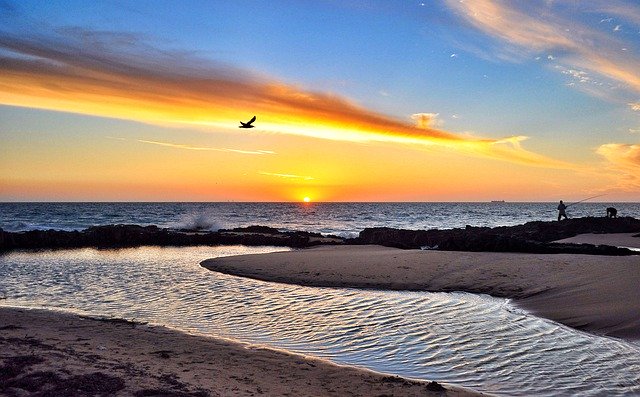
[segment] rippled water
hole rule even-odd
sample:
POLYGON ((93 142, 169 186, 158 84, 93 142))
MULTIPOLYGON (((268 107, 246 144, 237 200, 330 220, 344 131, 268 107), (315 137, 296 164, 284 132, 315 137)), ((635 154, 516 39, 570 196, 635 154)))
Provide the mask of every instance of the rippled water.
POLYGON ((148 247, 116 250, 91 249, 9 253, 0 256, 0 294, 7 295, 6 305, 54 308, 88 314, 113 316, 147 321, 201 334, 229 337, 327 358, 340 363, 362 366, 378 371, 466 386, 480 391, 508 395, 621 395, 640 394, 640 346, 629 342, 586 334, 530 315, 513 307, 507 300, 462 293, 422 293, 303 287, 257 281, 215 273, 198 266, 201 260, 216 256, 274 251, 282 248, 233 246, 173 248, 148 247))
MULTIPOLYGON (((294 203, 0 203, 0 228, 11 231, 42 229, 81 230, 94 225, 116 224, 120 223, 146 225, 174 228, 189 228, 198 227, 214 230, 221 228, 243 227, 256 224, 274 227, 283 230, 300 230, 353 237, 366 227, 388 227, 408 229, 446 229, 468 225, 477 226, 504 226, 521 224, 529 221, 554 220, 557 216, 557 203, 312 203, 308 204, 294 203)), ((584 202, 567 209, 569 217, 604 216, 608 204, 584 202)), ((640 217, 640 203, 615 203, 619 215, 640 217)))

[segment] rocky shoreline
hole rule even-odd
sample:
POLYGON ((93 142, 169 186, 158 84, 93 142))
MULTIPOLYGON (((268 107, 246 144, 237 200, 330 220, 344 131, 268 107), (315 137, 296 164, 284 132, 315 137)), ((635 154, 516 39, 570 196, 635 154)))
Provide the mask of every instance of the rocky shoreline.
POLYGON ((342 243, 343 239, 336 237, 325 237, 318 233, 300 232, 282 232, 270 227, 256 226, 226 230, 220 230, 216 232, 193 230, 176 230, 161 228, 154 226, 124 225, 106 225, 90 227, 82 231, 41 230, 19 232, 11 232, 0 230, 0 251, 18 249, 46 249, 91 247, 100 248, 115 248, 145 246, 187 246, 210 245, 285 246, 296 248, 302 248, 320 244, 337 243, 342 243))
POLYGON ((293 248, 303 248, 320 245, 368 245, 372 244, 405 249, 427 249, 447 251, 494 252, 559 253, 609 255, 640 255, 638 251, 603 245, 558 243, 554 241, 586 233, 637 233, 640 239, 640 220, 630 217, 613 218, 585 217, 554 222, 537 221, 515 226, 493 227, 471 227, 441 230, 409 230, 386 228, 369 228, 361 231, 358 237, 350 239, 301 231, 284 232, 267 226, 252 226, 243 228, 223 229, 216 232, 195 230, 176 230, 160 228, 156 226, 122 225, 108 225, 91 227, 81 231, 41 230, 18 232, 11 232, 0 229, 0 252, 18 249, 51 249, 93 247, 98 248, 113 248, 143 246, 185 246, 208 245, 286 246, 293 248))
POLYGON ((640 233, 640 220, 630 217, 616 218, 594 217, 585 217, 559 221, 536 221, 514 226, 493 227, 471 227, 443 230, 424 230, 420 231, 385 228, 366 229, 360 233, 359 237, 347 243, 354 244, 373 244, 405 249, 430 249, 446 251, 494 252, 546 253, 552 254, 557 253, 609 255, 636 255, 640 253, 625 249, 604 245, 553 243, 555 241, 587 233, 601 234, 608 233, 640 233))

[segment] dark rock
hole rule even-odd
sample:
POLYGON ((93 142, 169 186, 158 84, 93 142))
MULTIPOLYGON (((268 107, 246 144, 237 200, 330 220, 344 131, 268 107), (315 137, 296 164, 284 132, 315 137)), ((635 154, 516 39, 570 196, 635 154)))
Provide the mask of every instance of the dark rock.
POLYGON ((252 226, 214 232, 189 232, 159 228, 155 226, 123 225, 94 226, 82 231, 37 230, 24 232, 6 232, 0 228, 0 251, 15 249, 39 249, 87 247, 110 248, 144 246, 179 246, 212 245, 282 246, 301 248, 324 244, 375 244, 405 249, 417 249, 422 248, 457 251, 524 252, 535 253, 585 253, 605 255, 637 255, 637 252, 615 247, 551 243, 554 241, 584 233, 629 233, 640 232, 640 220, 628 217, 618 218, 597 218, 590 217, 565 220, 558 222, 531 222, 521 225, 496 228, 467 226, 463 229, 431 230, 409 230, 386 228, 370 228, 363 230, 356 239, 345 239, 335 236, 330 239, 323 238, 322 234, 297 231, 282 232, 274 228, 263 226, 252 226))
POLYGON ((605 255, 637 255, 637 252, 621 248, 583 244, 565 244, 551 243, 554 241, 585 233, 629 233, 640 231, 640 220, 629 217, 621 218, 601 218, 587 217, 565 220, 558 222, 531 222, 521 225, 506 227, 475 227, 467 225, 464 229, 430 230, 408 230, 385 228, 369 228, 361 231, 358 238, 350 240, 347 244, 375 244, 398 248, 411 249, 424 248, 454 251, 526 252, 531 253, 583 253, 605 255))
POLYGON ((252 225, 252 226, 236 228, 228 230, 221 229, 220 232, 236 232, 251 233, 274 234, 281 234, 281 232, 275 228, 264 226, 252 225))
MULTIPOLYGON (((322 244, 336 244, 336 241, 311 240, 312 237, 323 237, 319 234, 304 232, 281 232, 273 228, 261 226, 253 226, 217 232, 189 232, 159 228, 155 226, 123 225, 93 226, 83 231, 38 230, 23 232, 6 232, 0 229, 0 251, 15 249, 73 248, 84 247, 113 248, 143 246, 184 246, 207 245, 237 245, 260 246, 268 245, 300 248, 322 244)), ((343 239, 337 238, 337 243, 342 243, 343 239)))

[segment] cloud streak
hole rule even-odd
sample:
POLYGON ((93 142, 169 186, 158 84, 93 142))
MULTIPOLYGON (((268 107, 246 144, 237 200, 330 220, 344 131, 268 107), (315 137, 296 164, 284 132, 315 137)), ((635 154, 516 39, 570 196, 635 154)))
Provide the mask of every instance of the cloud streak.
POLYGON ((137 142, 167 147, 186 150, 203 151, 207 151, 226 152, 242 154, 253 155, 260 155, 277 154, 273 151, 265 150, 244 150, 238 149, 220 148, 195 146, 184 144, 179 144, 156 141, 144 140, 137 140, 137 142))
POLYGON ((262 171, 258 173, 261 175, 268 176, 270 176, 280 178, 289 179, 310 180, 315 180, 315 178, 310 176, 304 176, 292 174, 277 173, 267 172, 262 171))
MULTIPOLYGON (((497 140, 469 137, 437 129, 428 123, 418 127, 366 109, 336 95, 305 90, 259 75, 184 53, 160 50, 142 41, 136 35, 113 32, 96 32, 75 28, 42 34, 18 35, 0 31, 0 104, 55 110, 126 119, 162 125, 189 126, 215 131, 235 129, 239 119, 253 113, 258 115, 257 130, 248 133, 280 133, 343 141, 360 142, 376 141, 442 147, 473 156, 479 156, 540 167, 573 168, 570 164, 530 152, 521 147, 519 136, 497 140)), ((146 140, 146 143, 192 150, 213 150, 146 140)))

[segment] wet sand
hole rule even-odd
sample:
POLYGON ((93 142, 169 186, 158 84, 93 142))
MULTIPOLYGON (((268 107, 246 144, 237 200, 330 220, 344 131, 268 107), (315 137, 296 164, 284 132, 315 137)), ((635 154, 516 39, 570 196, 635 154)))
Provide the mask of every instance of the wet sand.
POLYGON ((323 360, 224 339, 191 335, 159 326, 150 326, 119 320, 99 320, 58 312, 0 307, 0 395, 13 396, 38 395, 145 396, 258 396, 379 396, 383 395, 422 396, 474 396, 483 394, 449 386, 444 390, 440 384, 403 379, 353 367, 341 366, 323 360))
POLYGON ((579 329, 599 334, 640 340, 640 256, 619 257, 563 254, 531 254, 405 250, 376 246, 329 246, 293 251, 210 259, 203 262, 203 266, 214 271, 263 280, 312 286, 346 287, 441 292, 464 291, 514 299, 515 303, 539 315, 579 329))

